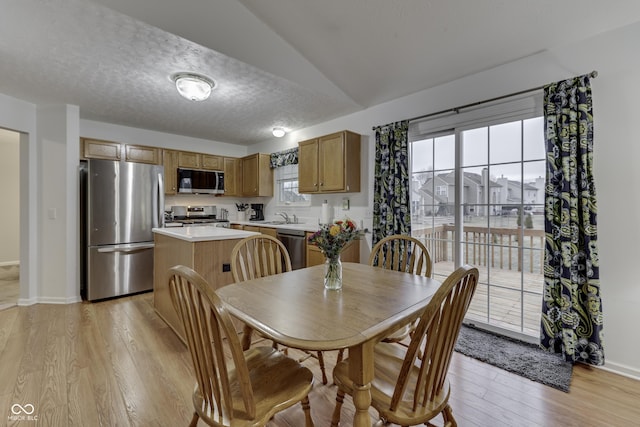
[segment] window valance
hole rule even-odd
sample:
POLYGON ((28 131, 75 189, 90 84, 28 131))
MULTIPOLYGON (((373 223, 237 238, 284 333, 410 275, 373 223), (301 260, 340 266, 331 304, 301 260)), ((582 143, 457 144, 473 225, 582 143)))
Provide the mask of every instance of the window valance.
POLYGON ((298 164, 298 147, 285 150, 279 152, 271 153, 270 158, 270 168, 276 168, 289 165, 293 165, 298 164))

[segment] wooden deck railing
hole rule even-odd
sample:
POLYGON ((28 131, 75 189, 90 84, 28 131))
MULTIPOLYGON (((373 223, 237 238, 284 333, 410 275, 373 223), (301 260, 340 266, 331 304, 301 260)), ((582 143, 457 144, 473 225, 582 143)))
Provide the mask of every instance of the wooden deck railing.
MULTIPOLYGON (((508 270, 527 271, 531 273, 543 274, 545 233, 543 230, 512 228, 488 228, 475 226, 463 226, 463 259, 465 263, 486 267, 490 266, 508 270), (520 242, 522 236, 524 241, 520 242)), ((453 261, 454 225, 445 224, 427 229, 413 229, 412 235, 422 240, 430 251, 434 263, 445 261, 453 261)))

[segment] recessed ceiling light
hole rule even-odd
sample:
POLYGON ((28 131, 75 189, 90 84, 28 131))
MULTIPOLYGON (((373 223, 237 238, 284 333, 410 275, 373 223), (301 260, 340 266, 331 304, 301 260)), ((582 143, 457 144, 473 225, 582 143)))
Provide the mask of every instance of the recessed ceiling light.
POLYGON ((279 138, 284 136, 286 132, 285 131, 282 127, 274 127, 272 133, 274 137, 278 137, 279 138))
POLYGON ((210 95, 212 90, 215 86, 215 83, 207 77, 199 74, 191 73, 176 73, 172 78, 180 95, 189 100, 194 101, 205 101, 210 95))

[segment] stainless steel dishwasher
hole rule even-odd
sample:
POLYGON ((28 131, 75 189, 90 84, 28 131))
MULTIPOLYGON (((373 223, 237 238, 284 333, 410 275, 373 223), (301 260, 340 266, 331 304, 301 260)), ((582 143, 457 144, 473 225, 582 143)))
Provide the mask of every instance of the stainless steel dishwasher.
POLYGON ((304 230, 284 229, 277 228, 277 237, 284 245, 289 253, 291 259, 292 269, 294 270, 306 267, 306 234, 304 230))

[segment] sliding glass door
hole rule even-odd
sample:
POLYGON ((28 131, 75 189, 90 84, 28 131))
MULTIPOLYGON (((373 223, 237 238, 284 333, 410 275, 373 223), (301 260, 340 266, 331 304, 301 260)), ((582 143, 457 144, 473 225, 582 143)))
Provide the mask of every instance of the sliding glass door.
POLYGON ((435 277, 442 280, 459 265, 466 263, 476 266, 480 271, 479 286, 466 318, 468 322, 485 324, 492 329, 508 331, 509 335, 539 337, 539 330, 543 279, 545 154, 542 114, 533 109, 516 114, 509 113, 483 120, 474 119, 431 134, 423 132, 430 127, 422 123, 421 133, 416 126, 411 137, 412 197, 412 234, 425 242, 433 258, 435 277))

